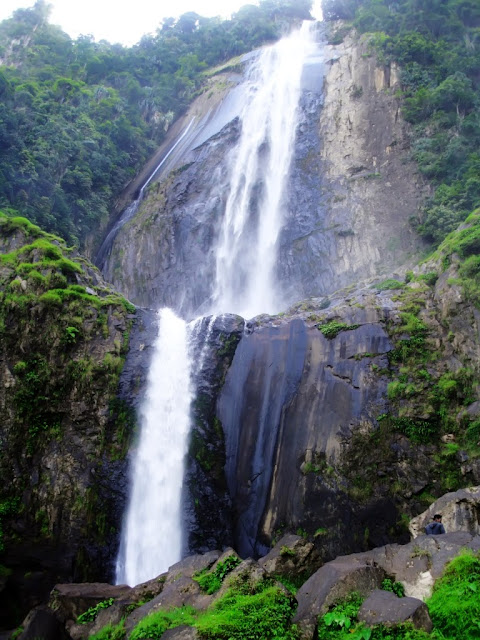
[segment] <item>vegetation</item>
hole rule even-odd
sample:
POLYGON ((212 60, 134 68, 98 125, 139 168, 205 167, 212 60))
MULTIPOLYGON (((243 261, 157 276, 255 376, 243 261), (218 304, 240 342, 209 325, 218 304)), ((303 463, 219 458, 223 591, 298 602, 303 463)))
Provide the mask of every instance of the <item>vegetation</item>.
MULTIPOLYGON (((0 489, 0 551, 19 540, 9 527, 13 520, 21 521, 28 538, 49 539, 53 532, 52 510, 48 509, 50 497, 56 489, 48 470, 40 465, 40 460, 47 451, 55 451, 55 457, 65 445, 66 434, 71 425, 73 408, 85 402, 84 419, 89 420, 88 407, 111 406, 111 414, 99 425, 94 447, 103 463, 124 456, 133 422, 127 410, 116 398, 119 378, 128 346, 129 328, 132 320, 128 317, 136 308, 101 282, 96 269, 72 250, 58 237, 43 231, 23 217, 11 217, 0 211, 0 242, 3 252, 0 256, 0 349, 10 383, 6 385, 2 397, 4 416, 0 457, 1 476, 8 479, 0 489), (43 492, 43 499, 25 498, 25 488, 30 486, 32 473, 38 473, 35 489, 43 492)), ((107 508, 94 480, 80 496, 70 478, 68 493, 64 497, 73 519, 83 512, 90 539, 102 544, 110 531, 105 512, 107 508)), ((89 449, 93 445, 87 445, 84 453, 86 461, 89 449)), ((55 469, 57 483, 62 470, 55 469)), ((76 427, 81 434, 81 419, 76 427)))
POLYGON ((100 610, 110 607, 114 601, 113 597, 108 599, 100 602, 96 605, 90 608, 82 614, 77 617, 77 623, 82 624, 86 624, 95 620, 96 617, 100 610))
POLYGON ((296 629, 290 623, 296 604, 294 598, 287 594, 270 580, 265 580, 252 584, 246 575, 232 580, 227 591, 204 612, 197 612, 189 606, 167 612, 157 611, 148 615, 135 627, 130 636, 131 640, 146 638, 154 640, 160 638, 166 629, 184 624, 197 627, 200 639, 209 640, 225 638, 232 640, 296 640, 296 629))
POLYGON ((434 0, 427 2, 420 0, 323 0, 324 15, 327 20, 340 18, 346 20, 362 33, 372 33, 370 41, 383 63, 395 62, 400 65, 404 116, 414 127, 413 150, 420 172, 436 186, 435 192, 419 218, 413 221, 419 232, 428 240, 438 245, 480 202, 480 111, 480 83, 478 72, 480 61, 480 6, 471 0, 434 0))
POLYGON ((242 562, 239 557, 235 555, 232 555, 217 563, 215 569, 210 571, 204 571, 193 577, 198 583, 201 589, 210 595, 213 594, 219 590, 226 576, 237 566, 242 562))
POLYGON ((356 324, 350 325, 336 321, 337 320, 333 320, 325 324, 321 325, 317 327, 327 339, 334 339, 340 332, 344 331, 348 331, 357 329, 360 325, 356 324))
POLYGON ((206 69, 277 38, 290 21, 309 16, 310 0, 262 0, 259 7, 249 5, 242 8, 229 20, 202 17, 192 11, 177 19, 166 19, 153 36, 145 36, 135 47, 127 48, 102 41, 96 44, 90 36, 82 36, 73 41, 57 27, 48 24, 49 6, 45 0, 38 0, 32 9, 17 9, 12 18, 0 23, 0 206, 11 206, 48 231, 57 233, 72 243, 83 242, 85 236, 106 223, 113 201, 139 170, 161 141, 172 122, 185 110, 204 82, 206 69))
MULTIPOLYGON (((386 627, 380 625, 369 628, 358 622, 357 615, 363 599, 355 592, 345 599, 336 603, 325 615, 319 618, 318 640, 339 640, 343 639, 368 640, 426 640, 430 638, 445 640, 454 640, 458 638, 472 640, 479 636, 480 602, 478 596, 480 585, 480 555, 467 549, 448 564, 442 577, 435 582, 433 594, 427 603, 434 627, 432 634, 414 629, 409 623, 386 627)), ((382 588, 394 592, 401 597, 403 593, 403 585, 385 579, 382 588)))
POLYGON ((467 640, 479 638, 480 604, 480 554, 467 550, 459 555, 449 563, 442 577, 435 583, 433 593, 427 603, 435 629, 441 630, 444 638, 449 639, 461 638, 467 640))

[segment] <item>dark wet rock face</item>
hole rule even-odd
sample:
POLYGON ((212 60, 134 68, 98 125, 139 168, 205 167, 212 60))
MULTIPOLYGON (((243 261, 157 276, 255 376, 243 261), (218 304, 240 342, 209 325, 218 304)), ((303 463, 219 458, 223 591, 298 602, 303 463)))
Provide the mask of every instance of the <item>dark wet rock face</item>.
POLYGON ((287 322, 278 321, 256 328, 251 335, 244 336, 238 346, 218 401, 218 416, 225 430, 226 462, 226 477, 234 507, 235 529, 235 544, 242 555, 257 555, 266 553, 274 533, 287 523, 290 530, 307 528, 312 533, 318 528, 337 532, 344 548, 356 533, 350 522, 352 514, 344 493, 327 479, 327 460, 338 455, 342 438, 346 437, 352 427, 375 419, 382 407, 386 383, 382 380, 376 381, 371 374, 371 361, 381 363, 391 346, 388 337, 374 313, 370 318, 364 310, 358 310, 350 330, 341 332, 333 339, 327 339, 315 324, 300 318, 287 322))
POLYGON ((192 422, 183 496, 185 529, 184 540, 185 553, 201 553, 213 548, 223 548, 233 543, 231 501, 225 478, 224 468, 225 462, 225 445, 223 425, 216 412, 216 401, 239 341, 244 332, 244 320, 238 316, 227 314, 203 318, 195 325, 193 332, 194 354, 194 381, 196 393, 192 408, 192 422))

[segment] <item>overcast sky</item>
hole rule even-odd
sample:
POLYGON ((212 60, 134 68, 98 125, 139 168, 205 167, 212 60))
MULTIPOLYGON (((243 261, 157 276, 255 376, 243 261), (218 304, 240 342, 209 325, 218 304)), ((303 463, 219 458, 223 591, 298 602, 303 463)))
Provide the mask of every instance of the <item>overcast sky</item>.
MULTIPOLYGON (((154 32, 164 17, 176 17, 188 11, 195 11, 201 15, 209 17, 219 15, 226 18, 245 4, 258 4, 257 0, 137 0, 128 3, 123 0, 48 0, 54 7, 50 20, 53 24, 57 24, 73 38, 81 34, 92 34, 96 40, 105 39, 112 43, 119 42, 126 45, 135 44, 144 34, 154 32)), ((15 9, 29 7, 34 4, 34 0, 0 0, 0 20, 9 17, 15 9)), ((320 0, 314 3, 319 6, 320 0)))

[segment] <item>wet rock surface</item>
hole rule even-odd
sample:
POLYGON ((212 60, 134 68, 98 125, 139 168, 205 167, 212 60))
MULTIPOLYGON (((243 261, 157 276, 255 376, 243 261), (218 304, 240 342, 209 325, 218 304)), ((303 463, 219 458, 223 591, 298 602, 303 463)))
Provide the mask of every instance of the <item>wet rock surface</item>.
MULTIPOLYGON (((279 238, 275 276, 281 285, 285 306, 306 297, 324 295, 362 279, 388 272, 409 262, 422 247, 408 223, 428 193, 408 155, 409 129, 401 117, 399 100, 394 95, 399 72, 377 64, 365 42, 348 37, 341 46, 325 45, 309 72, 311 77, 302 94, 293 158, 285 198, 285 222, 279 238)), ((219 131, 176 159, 175 170, 161 174, 159 181, 152 184, 135 217, 119 231, 104 270, 105 277, 138 305, 170 306, 187 317, 196 317, 208 308, 215 275, 215 252, 228 195, 227 159, 240 134, 240 124, 233 111, 230 121, 219 131)), ((228 98, 219 109, 230 109, 228 98)))

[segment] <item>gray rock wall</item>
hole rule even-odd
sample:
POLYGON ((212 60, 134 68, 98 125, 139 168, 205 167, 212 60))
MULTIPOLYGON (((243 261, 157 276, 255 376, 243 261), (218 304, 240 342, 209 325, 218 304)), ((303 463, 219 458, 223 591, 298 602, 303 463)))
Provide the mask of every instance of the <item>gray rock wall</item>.
MULTIPOLYGON (((277 277, 286 305, 309 296, 326 294, 361 279, 384 273, 408 262, 418 252, 419 242, 410 228, 409 218, 415 214, 426 192, 408 155, 409 129, 401 117, 399 102, 394 94, 397 78, 395 69, 379 67, 366 44, 352 36, 336 47, 323 45, 322 56, 310 71, 309 81, 302 95, 299 123, 286 197, 286 220, 279 241, 277 277)), ((241 83, 216 106, 216 122, 222 129, 207 129, 190 146, 182 147, 151 186, 135 217, 119 231, 104 269, 104 276, 134 302, 146 306, 170 306, 186 316, 200 315, 207 308, 214 277, 216 244, 228 193, 226 159, 240 132, 231 95, 239 96, 241 83)), ((201 123, 211 106, 203 95, 184 119, 185 125, 195 113, 201 123)), ((179 134, 177 126, 171 130, 179 134)))

